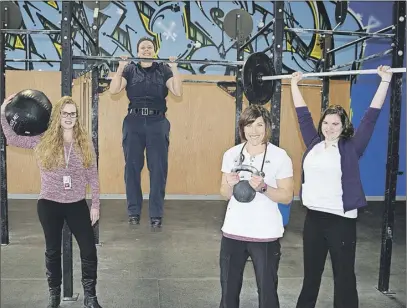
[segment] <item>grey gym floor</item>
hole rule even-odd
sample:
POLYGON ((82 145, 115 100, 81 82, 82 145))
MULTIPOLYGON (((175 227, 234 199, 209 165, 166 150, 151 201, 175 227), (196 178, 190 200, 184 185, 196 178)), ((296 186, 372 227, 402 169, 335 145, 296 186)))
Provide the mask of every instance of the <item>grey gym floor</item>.
MULTIPOLYGON (((225 203, 221 201, 166 201, 164 227, 161 233, 151 233, 147 224, 147 200, 144 204, 141 226, 136 229, 129 228, 125 216, 125 200, 102 200, 101 243, 98 247, 99 265, 98 295, 103 308, 219 308, 220 291, 218 259, 220 243, 220 228, 225 212, 225 203)), ((47 297, 47 288, 44 271, 44 243, 43 234, 37 218, 35 200, 9 200, 10 244, 1 248, 1 308, 46 307, 47 297)), ((380 257, 382 202, 374 202, 359 215, 356 269, 361 308, 393 308, 406 306, 406 246, 405 201, 397 204, 390 286, 395 295, 391 297, 384 295, 376 290, 378 279, 380 257)), ((282 256, 279 272, 279 295, 282 308, 294 307, 302 283, 302 228, 305 210, 296 202, 292 208, 290 222, 282 242, 282 256)), ((241 294, 241 308, 257 308, 257 292, 252 265, 249 260, 245 271, 243 288, 241 294)), ((333 307, 333 286, 331 265, 328 257, 317 307, 333 307)), ((79 294, 78 302, 63 302, 62 307, 82 307, 83 294, 80 282, 80 266, 77 245, 74 239, 74 292, 79 294)))

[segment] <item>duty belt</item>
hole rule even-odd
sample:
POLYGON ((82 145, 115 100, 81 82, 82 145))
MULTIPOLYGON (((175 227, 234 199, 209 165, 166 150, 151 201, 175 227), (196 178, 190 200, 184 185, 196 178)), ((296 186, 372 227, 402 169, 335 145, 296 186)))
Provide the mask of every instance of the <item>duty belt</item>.
POLYGON ((152 108, 143 107, 145 108, 132 108, 129 110, 129 114, 140 114, 144 116, 153 115, 158 115, 163 114, 163 112, 159 110, 155 109, 150 109, 152 108))

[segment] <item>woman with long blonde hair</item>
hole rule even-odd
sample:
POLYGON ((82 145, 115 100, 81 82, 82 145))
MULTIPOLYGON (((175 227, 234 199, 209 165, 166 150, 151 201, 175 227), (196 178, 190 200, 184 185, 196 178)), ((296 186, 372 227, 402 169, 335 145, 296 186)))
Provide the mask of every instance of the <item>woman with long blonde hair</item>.
POLYGON ((1 107, 1 123, 8 145, 24 148, 34 149, 41 176, 41 189, 37 205, 38 214, 44 233, 46 245, 45 257, 46 273, 50 294, 48 308, 56 308, 60 306, 62 277, 61 264, 61 252, 62 230, 65 220, 76 239, 80 250, 82 270, 82 282, 84 290, 84 307, 91 308, 101 308, 98 302, 96 294, 97 266, 97 253, 92 226, 98 221, 100 204, 99 195, 99 183, 95 152, 91 141, 87 133, 78 119, 78 106, 72 98, 67 96, 63 97, 53 105, 52 112, 48 128, 43 134, 36 136, 20 136, 14 132, 5 117, 5 107, 15 97, 15 93, 6 99, 1 107), (92 204, 90 212, 86 200, 86 187, 88 183, 91 187, 92 193, 92 204))

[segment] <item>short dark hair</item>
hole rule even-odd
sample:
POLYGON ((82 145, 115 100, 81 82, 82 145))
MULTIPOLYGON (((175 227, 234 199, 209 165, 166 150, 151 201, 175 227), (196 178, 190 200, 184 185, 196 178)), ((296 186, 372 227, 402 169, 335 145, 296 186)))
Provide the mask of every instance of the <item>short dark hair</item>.
POLYGON ((153 44, 154 48, 154 51, 156 51, 155 43, 154 43, 153 39, 152 39, 148 37, 143 37, 141 38, 140 38, 137 44, 137 53, 139 50, 139 45, 144 41, 149 41, 153 44))
POLYGON ((319 122, 318 127, 318 133, 321 138, 324 139, 324 137, 322 131, 322 124, 325 119, 326 116, 330 114, 337 114, 340 118, 342 125, 343 129, 340 138, 348 139, 352 137, 354 134, 354 128, 347 114, 347 113, 343 107, 339 105, 331 105, 324 111, 319 122))
POLYGON ((238 124, 239 130, 239 134, 242 141, 247 141, 244 131, 244 127, 253 123, 254 123, 257 118, 262 117, 265 124, 265 135, 262 143, 266 143, 270 140, 271 134, 271 119, 270 112, 264 107, 260 105, 251 105, 245 109, 242 113, 239 120, 238 124))

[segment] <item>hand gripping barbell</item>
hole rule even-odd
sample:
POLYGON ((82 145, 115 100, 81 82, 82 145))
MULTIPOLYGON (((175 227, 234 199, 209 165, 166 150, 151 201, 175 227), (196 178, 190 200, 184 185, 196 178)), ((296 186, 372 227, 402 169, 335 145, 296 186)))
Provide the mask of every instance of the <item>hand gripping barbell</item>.
MULTIPOLYGON (((182 59, 174 61, 177 63, 192 64, 223 65, 234 66, 234 65, 243 66, 242 73, 242 80, 243 90, 248 101, 252 104, 264 105, 270 101, 274 92, 274 84, 273 80, 284 79, 288 79, 292 78, 292 74, 282 75, 275 75, 274 66, 271 59, 264 52, 257 52, 251 54, 246 61, 233 61, 211 60, 188 60, 182 59)), ((360 70, 340 71, 330 72, 306 73, 302 75, 303 78, 345 75, 378 74, 376 69, 371 69, 367 70, 360 70)), ((86 56, 74 56, 73 60, 82 62, 91 61, 122 61, 121 57, 86 56)), ((126 58, 131 61, 156 62, 162 62, 167 63, 172 62, 168 59, 144 58, 126 58)), ((392 68, 388 72, 399 73, 405 73, 407 68, 392 68)), ((202 80, 203 83, 216 83, 220 81, 206 81, 202 80)))

